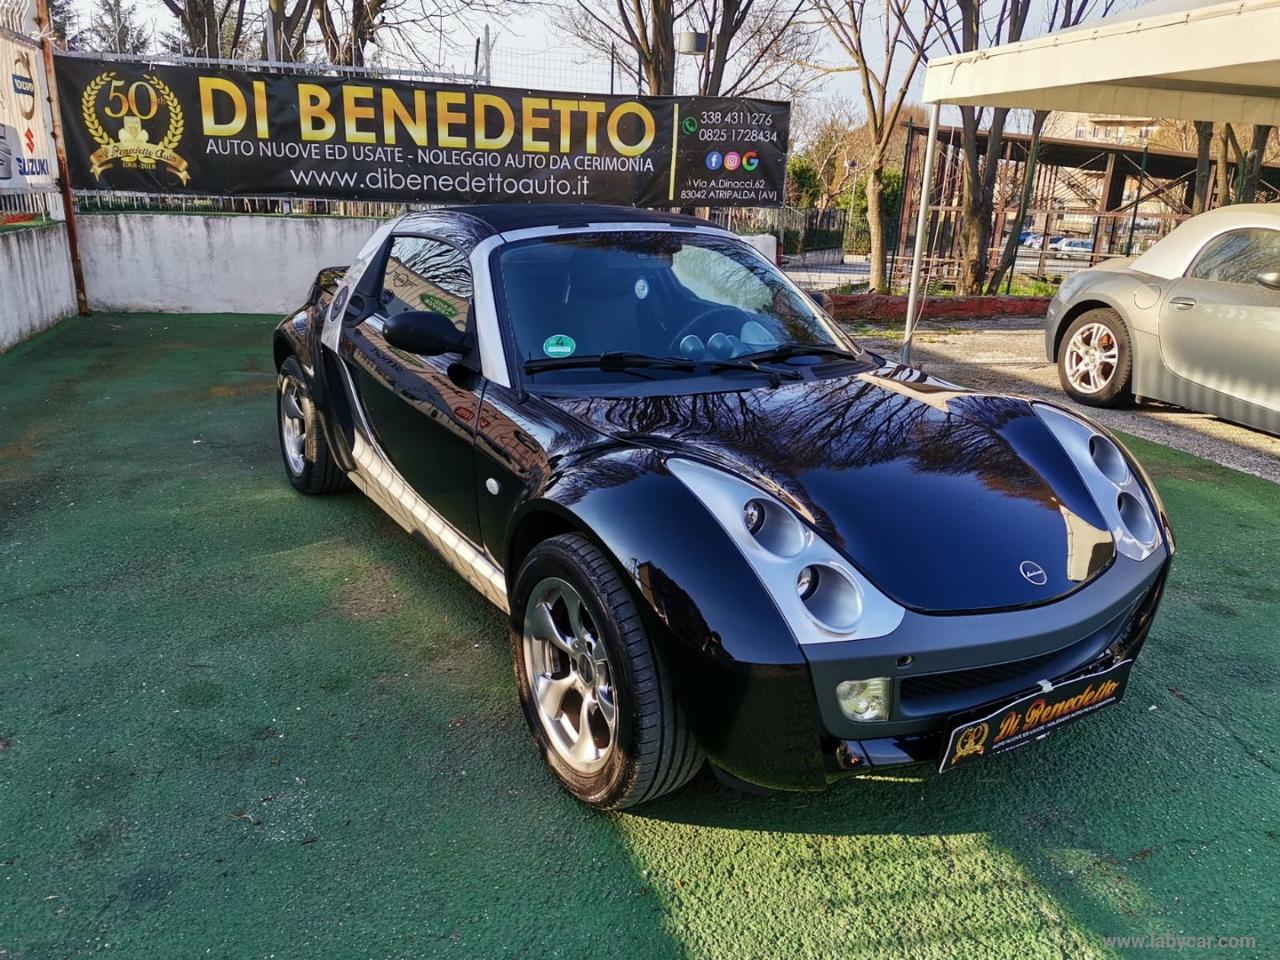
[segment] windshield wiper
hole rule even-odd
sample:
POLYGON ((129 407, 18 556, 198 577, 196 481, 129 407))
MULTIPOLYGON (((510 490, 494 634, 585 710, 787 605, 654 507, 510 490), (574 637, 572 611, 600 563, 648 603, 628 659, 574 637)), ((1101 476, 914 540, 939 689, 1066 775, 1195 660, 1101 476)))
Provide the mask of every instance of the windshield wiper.
POLYGON ((532 374, 554 370, 580 368, 595 368, 607 372, 622 372, 633 373, 645 369, 661 369, 694 372, 705 369, 712 373, 730 370, 742 370, 763 375, 773 380, 781 376, 790 379, 798 379, 801 375, 799 371, 790 370, 778 371, 763 369, 753 359, 743 358, 698 361, 626 351, 611 351, 603 353, 559 358, 538 358, 527 360, 524 366, 525 371, 532 374))
POLYGON ((696 371, 696 364, 692 361, 628 351, 610 351, 597 354, 587 354, 557 358, 553 357, 528 359, 524 365, 525 372, 529 373, 578 368, 594 368, 609 372, 632 372, 637 369, 650 368, 689 371, 696 371))
POLYGON ((826 356, 848 360, 858 359, 860 353, 852 353, 834 344, 814 344, 786 343, 761 351, 744 355, 738 359, 746 361, 763 362, 783 361, 794 357, 807 356, 826 356))

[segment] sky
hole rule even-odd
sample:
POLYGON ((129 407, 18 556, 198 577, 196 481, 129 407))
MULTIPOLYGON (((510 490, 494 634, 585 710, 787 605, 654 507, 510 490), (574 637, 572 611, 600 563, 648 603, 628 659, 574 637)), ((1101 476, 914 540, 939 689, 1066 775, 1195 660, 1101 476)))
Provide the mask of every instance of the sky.
MULTIPOLYGON (((565 36, 557 24, 565 15, 552 5, 512 5, 512 16, 502 13, 460 19, 452 31, 453 44, 441 44, 437 28, 424 27, 419 48, 425 57, 436 61, 442 54, 445 68, 469 73, 473 62, 474 38, 482 35, 485 24, 489 26, 493 52, 491 80, 496 85, 602 93, 610 88, 609 62, 588 52, 579 41, 565 36)), ((848 98, 856 102, 860 95, 853 74, 836 74, 804 91, 796 109, 816 109, 816 105, 829 98, 848 98)), ((140 16, 154 25, 157 35, 173 28, 175 20, 159 0, 135 0, 140 16)), ((1027 30, 1028 37, 1045 33, 1051 0, 1037 0, 1027 30)), ((833 41, 825 38, 819 56, 833 65, 848 59, 833 41)), ((616 77, 619 93, 634 90, 634 80, 616 77)), ((83 18, 92 8, 95 0, 75 0, 83 18)), ((1138 0, 1119 0, 1113 5, 1119 10, 1130 10, 1139 4, 1138 0)), ((677 80, 677 92, 684 92, 692 84, 689 75, 677 80)), ((266 0, 248 0, 248 9, 265 8, 266 0)), ((1195 0, 1155 0, 1162 5, 1172 2, 1185 5, 1195 0)), ((918 72, 915 85, 917 94, 923 71, 918 72)), ((592 0, 607 6, 609 0, 592 0)))

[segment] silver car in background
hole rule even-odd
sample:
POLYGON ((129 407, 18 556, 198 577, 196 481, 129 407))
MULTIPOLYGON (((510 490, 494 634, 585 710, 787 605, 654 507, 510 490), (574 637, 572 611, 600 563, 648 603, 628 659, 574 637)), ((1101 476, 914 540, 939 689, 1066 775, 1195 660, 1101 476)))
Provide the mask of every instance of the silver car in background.
POLYGON ((1119 406, 1140 397, 1164 401, 1274 433, 1280 433, 1280 204, 1240 204, 1210 211, 1186 221, 1139 257, 1107 262, 1067 277, 1048 306, 1046 341, 1047 357, 1057 364, 1063 389, 1076 401, 1095 406, 1119 406))

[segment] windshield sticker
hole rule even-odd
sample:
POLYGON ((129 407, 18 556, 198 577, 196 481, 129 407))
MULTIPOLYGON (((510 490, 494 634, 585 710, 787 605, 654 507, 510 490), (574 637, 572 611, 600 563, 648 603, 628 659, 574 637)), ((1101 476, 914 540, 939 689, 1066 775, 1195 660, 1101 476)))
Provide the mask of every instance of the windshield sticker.
POLYGON ((571 356, 576 348, 576 342, 570 336, 557 334, 549 337, 544 341, 543 352, 547 357, 560 358, 571 356))
POLYGON ((649 292, 649 285, 646 278, 643 276, 636 280, 634 287, 634 291, 637 298, 641 300, 646 299, 649 292))
POLYGON ((423 293, 419 295, 419 302, 429 311, 433 311, 441 314, 451 319, 455 318, 458 313, 457 307, 441 297, 431 294, 423 293))

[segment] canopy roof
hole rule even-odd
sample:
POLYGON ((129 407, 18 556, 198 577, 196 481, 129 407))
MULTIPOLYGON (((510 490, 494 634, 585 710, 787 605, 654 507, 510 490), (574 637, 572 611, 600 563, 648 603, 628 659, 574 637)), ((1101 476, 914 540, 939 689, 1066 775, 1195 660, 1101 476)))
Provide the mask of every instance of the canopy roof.
POLYGON ((1192 0, 1158 0, 1125 13, 1035 39, 930 61, 924 83, 925 102, 1036 109, 1157 118, 1172 118, 1280 125, 1280 0, 1241 0, 1203 5, 1192 0))

